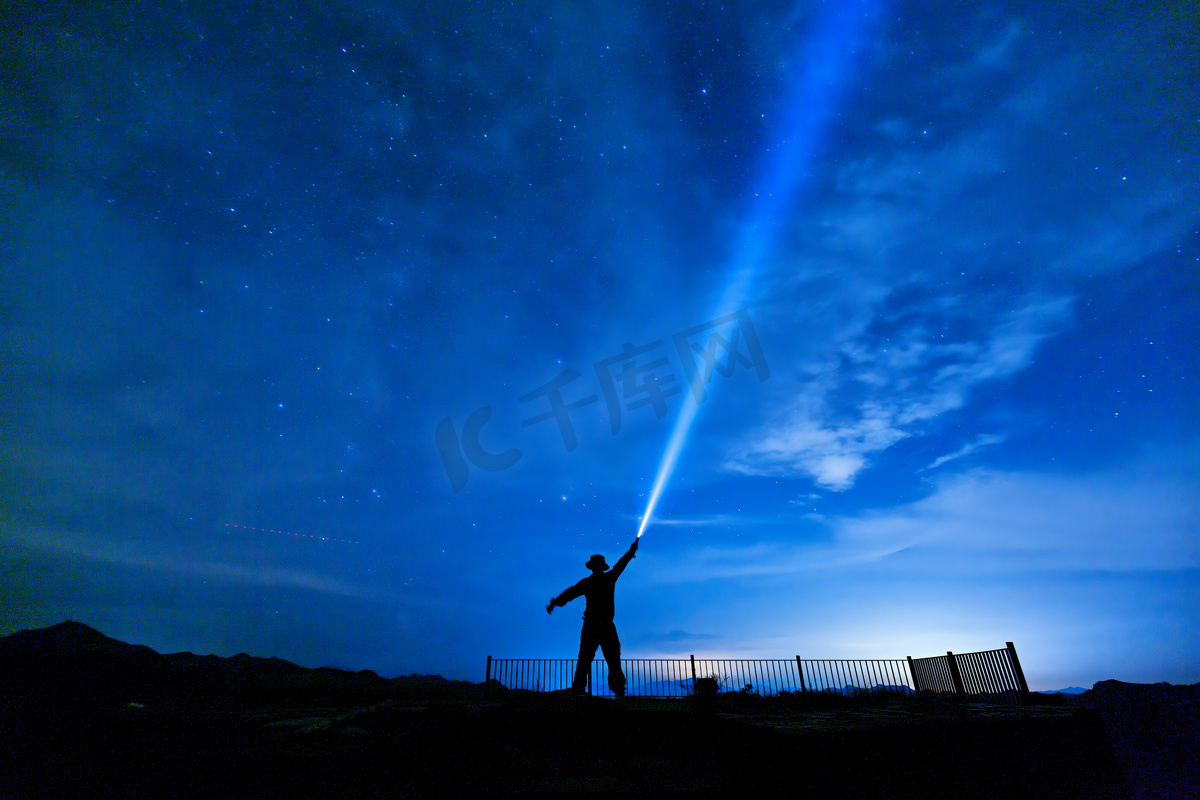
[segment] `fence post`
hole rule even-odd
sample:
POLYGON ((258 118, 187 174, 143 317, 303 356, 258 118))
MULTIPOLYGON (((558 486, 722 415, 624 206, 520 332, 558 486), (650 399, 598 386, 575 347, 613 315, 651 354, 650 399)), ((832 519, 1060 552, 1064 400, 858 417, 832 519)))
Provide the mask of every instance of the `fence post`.
POLYGON ((1021 704, 1027 704, 1028 701, 1029 691, 1013 642, 1006 642, 1007 647, 1016 679, 1019 687, 1019 699, 1021 704))
POLYGON ((806 683, 804 677, 802 664, 800 655, 795 655, 802 693, 807 693, 806 683))
POLYGON ((489 699, 490 691, 490 685, 492 670, 492 655, 487 655, 487 664, 484 689, 484 698, 485 700, 489 699))
POLYGON ((958 667, 956 663, 954 655, 951 651, 947 651, 947 656, 949 667, 958 697, 964 701, 966 698, 966 693, 958 667))
POLYGON ((920 689, 914 663, 911 656, 907 656, 908 665, 913 684, 914 696, 919 696, 920 689))
POLYGON ((695 695, 696 683, 696 676, 695 661, 694 654, 690 654, 690 660, 692 683, 692 694, 695 695))

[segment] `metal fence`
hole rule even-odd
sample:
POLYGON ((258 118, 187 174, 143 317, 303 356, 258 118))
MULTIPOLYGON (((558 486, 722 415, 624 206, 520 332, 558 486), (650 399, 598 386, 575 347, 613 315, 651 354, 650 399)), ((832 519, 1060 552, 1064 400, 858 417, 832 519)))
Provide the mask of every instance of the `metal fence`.
MULTIPOLYGON (((697 678, 714 678, 724 692, 743 691, 772 696, 784 692, 825 692, 851 696, 884 692, 891 692, 986 702, 1024 703, 1029 692, 1012 642, 1003 649, 914 659, 788 659, 621 659, 628 696, 675 698, 692 695, 697 678)), ((488 656, 484 691, 497 687, 538 692, 570 690, 577 663, 576 659, 501 659, 488 656)), ((588 672, 587 691, 598 696, 614 696, 608 685, 608 665, 603 659, 596 659, 588 672)))
POLYGON ((805 691, 823 691, 851 695, 873 692, 896 691, 909 694, 914 691, 906 659, 859 659, 855 660, 839 659, 805 659, 800 661, 805 691))
MULTIPOLYGON (((622 659, 621 663, 626 679, 626 693, 631 696, 673 698, 691 696, 696 679, 713 678, 723 692, 743 691, 765 695, 776 695, 781 692, 829 692, 850 695, 889 690, 911 693, 913 689, 905 659, 848 660, 784 659, 708 659, 691 656, 687 659, 622 659)), ((576 664, 576 659, 501 659, 488 657, 487 686, 502 686, 508 689, 541 692, 561 691, 571 687, 576 664)), ((609 670, 604 659, 596 659, 589 670, 587 692, 602 696, 614 696, 608 684, 609 670)))
POLYGON ((1013 643, 1009 641, 1004 649, 958 654, 948 651, 946 655, 915 659, 909 658, 910 671, 920 695, 986 702, 1021 704, 1026 702, 1029 692, 1013 643))

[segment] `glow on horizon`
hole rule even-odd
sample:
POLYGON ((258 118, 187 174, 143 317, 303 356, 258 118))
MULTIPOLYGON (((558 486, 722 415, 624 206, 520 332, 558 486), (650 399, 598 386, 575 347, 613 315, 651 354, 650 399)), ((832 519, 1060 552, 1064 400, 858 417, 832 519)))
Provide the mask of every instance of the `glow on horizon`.
MULTIPOLYGON (((726 290, 712 318, 737 310, 749 295, 762 264, 772 249, 778 224, 795 202, 806 168, 811 164, 826 123, 832 116, 841 86, 850 69, 853 56, 869 22, 876 17, 880 3, 871 0, 825 6, 813 35, 794 91, 783 111, 783 121, 774 147, 768 147, 765 167, 751 202, 751 209, 734 253, 726 290)), ((699 409, 694 397, 685 394, 683 405, 666 446, 637 534, 639 540, 648 525, 686 442, 687 435, 699 409)))

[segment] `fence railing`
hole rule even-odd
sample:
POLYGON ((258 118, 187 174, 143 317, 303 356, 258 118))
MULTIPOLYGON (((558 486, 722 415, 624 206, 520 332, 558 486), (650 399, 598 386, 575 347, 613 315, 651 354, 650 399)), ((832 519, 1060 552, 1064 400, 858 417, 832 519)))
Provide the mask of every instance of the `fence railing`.
POLYGON ((823 691, 847 694, 859 694, 866 692, 896 691, 910 694, 915 691, 905 659, 860 659, 856 660, 814 659, 804 659, 799 661, 803 667, 804 689, 808 691, 823 691))
POLYGON ((914 659, 909 658, 910 671, 919 694, 948 698, 969 699, 978 702, 999 702, 1021 704, 1026 702, 1029 692, 1013 643, 1008 641, 1006 648, 988 651, 955 654, 949 651, 946 655, 914 659))
MULTIPOLYGON (((1029 694, 1012 642, 1003 649, 912 659, 776 659, 621 659, 628 696, 675 698, 690 696, 698 678, 715 678, 723 691, 751 691, 763 695, 776 695, 782 692, 822 692, 850 695, 889 692, 988 702, 1022 703, 1029 694)), ((511 690, 550 692, 571 689, 577 659, 504 659, 487 656, 485 693, 498 686, 511 690)), ((608 684, 608 665, 603 659, 596 659, 589 670, 586 690, 594 695, 613 696, 608 684)))

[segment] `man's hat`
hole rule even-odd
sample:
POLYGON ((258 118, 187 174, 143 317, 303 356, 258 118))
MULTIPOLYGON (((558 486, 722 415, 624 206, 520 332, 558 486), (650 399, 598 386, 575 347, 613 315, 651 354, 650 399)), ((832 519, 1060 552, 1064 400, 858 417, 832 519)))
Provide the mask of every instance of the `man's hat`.
POLYGON ((604 557, 602 554, 593 554, 585 565, 589 570, 599 568, 603 570, 607 570, 608 566, 604 557))

